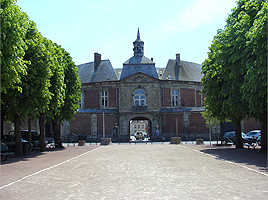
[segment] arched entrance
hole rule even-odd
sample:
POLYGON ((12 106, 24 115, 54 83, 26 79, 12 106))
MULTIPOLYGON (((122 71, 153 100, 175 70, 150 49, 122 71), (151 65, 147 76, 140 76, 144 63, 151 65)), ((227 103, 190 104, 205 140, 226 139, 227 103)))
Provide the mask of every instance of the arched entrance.
POLYGON ((132 141, 146 141, 150 140, 152 135, 151 124, 151 120, 145 117, 134 117, 136 118, 132 118, 129 122, 129 139, 132 141))

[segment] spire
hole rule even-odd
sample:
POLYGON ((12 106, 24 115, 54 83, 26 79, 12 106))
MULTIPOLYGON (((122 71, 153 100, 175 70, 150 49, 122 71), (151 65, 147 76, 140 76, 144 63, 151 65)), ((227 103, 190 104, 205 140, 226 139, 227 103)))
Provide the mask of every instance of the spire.
POLYGON ((134 55, 135 56, 143 56, 144 54, 144 43, 140 38, 140 36, 139 27, 137 33, 137 38, 133 43, 134 49, 133 47, 134 55))
POLYGON ((140 39, 139 27, 137 33, 137 37, 136 41, 139 41, 140 39))

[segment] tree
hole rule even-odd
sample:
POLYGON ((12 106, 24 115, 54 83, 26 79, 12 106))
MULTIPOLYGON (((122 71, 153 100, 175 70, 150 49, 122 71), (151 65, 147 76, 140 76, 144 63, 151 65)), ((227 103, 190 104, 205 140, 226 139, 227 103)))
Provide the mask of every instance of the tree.
POLYGON ((250 111, 250 115, 255 118, 261 122, 261 151, 266 153, 267 149, 267 8, 267 2, 262 2, 261 7, 254 20, 253 25, 250 29, 246 36, 248 41, 247 44, 246 52, 248 60, 246 64, 247 68, 247 73, 246 73, 242 88, 243 93, 243 97, 249 104, 250 111))
POLYGON ((62 104, 58 107, 60 109, 55 109, 53 114, 52 125, 54 135, 54 139, 57 146, 58 147, 63 147, 61 143, 61 134, 59 128, 60 124, 65 120, 70 121, 73 119, 73 115, 76 113, 79 106, 80 93, 79 92, 81 88, 81 82, 80 82, 78 70, 75 64, 72 60, 72 58, 68 52, 58 45, 54 45, 57 49, 60 56, 59 58, 58 56, 58 63, 63 67, 64 73, 64 91, 60 91, 65 93, 63 97, 62 95, 63 100, 62 104))
MULTIPOLYGON (((27 115, 29 119, 33 118, 37 118, 48 109, 48 105, 51 98, 51 94, 48 89, 50 85, 50 78, 52 74, 50 68, 50 64, 49 59, 51 55, 50 53, 44 44, 44 39, 40 32, 38 32, 37 28, 35 23, 31 21, 27 32, 25 40, 28 48, 25 52, 24 60, 29 61, 27 72, 27 76, 23 76, 22 83, 23 81, 23 91, 25 95, 29 97, 23 106, 27 106, 27 115)), ((45 150, 45 140, 44 131, 41 124, 40 129, 40 150, 43 151, 45 150)), ((31 141, 30 126, 30 119, 29 122, 29 141, 31 141)))
POLYGON ((63 49, 62 48, 64 56, 63 58, 64 66, 64 75, 65 73, 64 82, 66 86, 64 104, 61 111, 61 116, 60 118, 61 122, 65 120, 70 121, 74 118, 74 115, 79 107, 79 101, 81 97, 80 91, 81 87, 81 81, 80 81, 78 69, 72 59, 72 58, 68 52, 63 49))
POLYGON ((204 87, 203 93, 206 93, 205 105, 206 111, 210 113, 220 121, 228 119, 231 119, 235 126, 236 138, 236 148, 243 148, 243 142, 241 136, 241 120, 245 118, 249 115, 249 106, 247 101, 243 98, 241 98, 243 94, 241 90, 244 79, 247 72, 246 64, 248 60, 246 53, 247 43, 247 39, 246 35, 252 26, 255 18, 261 7, 262 1, 238 0, 236 8, 232 9, 232 13, 228 16, 224 30, 219 30, 212 43, 209 49, 208 57, 202 65, 202 72, 204 76, 202 80, 204 87))
POLYGON ((25 107, 22 107, 24 99, 22 88, 22 82, 21 80, 22 76, 26 75, 26 70, 27 68, 26 63, 23 59, 27 47, 24 40, 29 24, 29 20, 27 14, 21 11, 19 6, 15 5, 15 0, 1 0, 1 107, 2 125, 4 120, 10 121, 14 122, 15 130, 15 144, 16 142, 15 154, 21 156, 22 154, 22 145, 21 140, 20 127, 21 121, 25 112, 25 107))
POLYGON ((21 83, 20 76, 26 73, 26 67, 25 62, 23 59, 24 54, 27 47, 23 39, 25 38, 26 33, 29 21, 27 14, 21 11, 19 6, 15 5, 16 0, 1 0, 1 53, 0 51, 1 57, 1 93, 6 94, 8 88, 15 89, 21 92, 21 89, 17 83, 21 83))
POLYGON ((52 126, 54 137, 56 147, 61 148, 63 148, 59 127, 59 121, 62 108, 64 104, 65 94, 65 90, 66 86, 64 83, 64 72, 63 53, 61 47, 55 43, 54 43, 50 40, 46 39, 45 44, 47 48, 48 48, 52 55, 50 62, 51 62, 51 69, 52 75, 50 78, 50 82, 51 86, 49 88, 50 94, 51 92, 52 97, 48 106, 48 110, 45 113, 45 117, 46 121, 52 121, 52 126))

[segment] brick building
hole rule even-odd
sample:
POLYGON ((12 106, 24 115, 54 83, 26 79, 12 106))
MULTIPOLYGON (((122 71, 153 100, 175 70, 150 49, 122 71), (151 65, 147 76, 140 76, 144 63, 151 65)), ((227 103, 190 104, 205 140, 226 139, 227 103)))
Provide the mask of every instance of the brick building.
POLYGON ((105 134, 115 140, 119 139, 124 140, 129 140, 131 135, 130 130, 131 124, 142 120, 146 122, 146 131, 151 140, 156 140, 166 138, 167 140, 176 135, 193 139, 197 137, 208 138, 208 129, 202 116, 204 96, 199 93, 203 88, 201 81, 201 65, 194 63, 180 60, 180 54, 176 54, 175 59, 170 59, 165 68, 156 68, 153 59, 149 59, 144 56, 144 43, 140 38, 139 29, 137 33, 137 38, 133 43, 134 56, 124 62, 122 69, 113 69, 109 60, 101 60, 101 56, 98 52, 94 54, 94 62, 78 65, 79 73, 82 85, 81 92, 82 92, 81 107, 70 124, 70 132, 76 134, 85 136, 89 139, 102 137, 104 127, 105 134))
MULTIPOLYGON (((175 59, 169 59, 165 68, 156 68, 153 59, 149 59, 144 56, 144 43, 140 38, 140 34, 138 29, 137 38, 133 43, 134 56, 124 62, 122 69, 114 69, 109 60, 102 60, 100 53, 95 53, 93 62, 78 65, 79 73, 82 85, 81 91, 82 97, 80 103, 81 107, 70 123, 66 122, 61 126, 62 140, 67 142, 70 133, 74 133, 78 136, 81 136, 88 141, 100 141, 104 130, 106 137, 111 137, 113 141, 127 141, 130 139, 134 129, 138 131, 145 131, 150 139, 154 141, 165 139, 170 142, 170 137, 177 136, 181 136, 183 140, 194 140, 197 138, 209 139, 209 131, 201 114, 204 109, 203 104, 204 96, 199 94, 203 87, 201 80, 202 76, 201 71, 201 65, 191 62, 180 60, 180 54, 176 54, 175 59), (139 123, 142 127, 139 129, 139 123)), ((242 121, 242 131, 247 132, 254 129, 260 129, 260 124, 253 119, 242 121)), ((219 127, 212 127, 212 139, 220 138, 220 131, 219 127)), ((51 123, 46 123, 46 137, 53 137, 51 123)), ((12 124, 4 123, 4 134, 13 129, 12 124)), ((39 132, 38 120, 32 121, 32 130, 39 132)), ((228 125, 224 127, 223 132, 235 129, 232 125, 228 125)), ((22 124, 21 129, 28 129, 27 120, 22 124)))

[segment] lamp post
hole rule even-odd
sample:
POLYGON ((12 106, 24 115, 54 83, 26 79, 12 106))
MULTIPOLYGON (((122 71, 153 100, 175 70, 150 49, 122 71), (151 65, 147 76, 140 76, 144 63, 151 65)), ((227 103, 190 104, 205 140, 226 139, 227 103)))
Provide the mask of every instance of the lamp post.
POLYGON ((176 97, 176 135, 177 139, 176 140, 178 145, 178 121, 177 110, 178 104, 177 95, 176 97))
POLYGON ((105 122, 104 109, 104 105, 103 107, 103 145, 105 145, 105 122))

